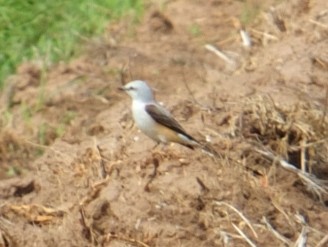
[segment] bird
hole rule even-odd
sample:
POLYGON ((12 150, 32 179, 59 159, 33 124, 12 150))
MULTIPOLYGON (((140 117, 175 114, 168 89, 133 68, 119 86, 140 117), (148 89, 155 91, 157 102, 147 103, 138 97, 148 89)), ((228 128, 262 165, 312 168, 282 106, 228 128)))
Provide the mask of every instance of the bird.
POLYGON ((119 88, 121 90, 127 93, 132 99, 132 112, 133 118, 138 128, 146 135, 155 141, 157 144, 162 143, 166 144, 171 143, 177 143, 191 149, 193 149, 201 145, 196 139, 186 132, 182 126, 173 117, 168 110, 167 110, 157 102, 154 96, 153 91, 146 81, 139 80, 134 80, 119 88))

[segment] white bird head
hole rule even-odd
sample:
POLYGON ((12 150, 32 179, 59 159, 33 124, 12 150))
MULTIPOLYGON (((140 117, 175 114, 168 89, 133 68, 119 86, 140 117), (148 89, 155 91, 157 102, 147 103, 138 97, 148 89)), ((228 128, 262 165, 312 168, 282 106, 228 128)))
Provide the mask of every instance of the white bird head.
POLYGON ((122 87, 119 88, 124 91, 134 100, 138 100, 144 102, 149 102, 154 100, 153 94, 152 90, 146 82, 141 80, 136 80, 128 83, 122 87))

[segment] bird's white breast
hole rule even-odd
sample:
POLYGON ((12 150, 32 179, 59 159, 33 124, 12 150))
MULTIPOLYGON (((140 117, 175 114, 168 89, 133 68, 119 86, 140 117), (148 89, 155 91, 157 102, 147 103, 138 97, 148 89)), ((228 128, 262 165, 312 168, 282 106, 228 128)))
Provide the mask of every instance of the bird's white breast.
POLYGON ((158 139, 158 133, 154 130, 156 130, 155 125, 157 124, 150 115, 146 112, 145 108, 146 104, 144 102, 136 101, 134 100, 132 104, 132 112, 134 120, 138 128, 148 136, 153 139, 157 141, 161 141, 159 140, 158 139))

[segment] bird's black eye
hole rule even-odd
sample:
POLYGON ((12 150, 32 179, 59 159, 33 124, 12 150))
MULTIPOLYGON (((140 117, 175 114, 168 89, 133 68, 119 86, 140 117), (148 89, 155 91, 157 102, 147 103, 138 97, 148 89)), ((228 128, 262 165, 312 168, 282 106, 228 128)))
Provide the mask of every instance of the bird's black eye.
POLYGON ((136 88, 131 86, 131 87, 128 88, 129 92, 131 90, 132 91, 136 90, 136 88))

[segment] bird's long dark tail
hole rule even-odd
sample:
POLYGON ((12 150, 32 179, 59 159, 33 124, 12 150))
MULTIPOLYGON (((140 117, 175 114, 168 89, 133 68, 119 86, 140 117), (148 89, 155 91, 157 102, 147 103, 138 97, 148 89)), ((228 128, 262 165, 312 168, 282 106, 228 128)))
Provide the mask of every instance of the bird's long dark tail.
POLYGON ((220 157, 219 153, 208 143, 202 143, 200 142, 194 138, 190 136, 187 137, 193 142, 189 143, 183 143, 181 144, 193 150, 197 147, 201 148, 203 151, 213 157, 220 157))

